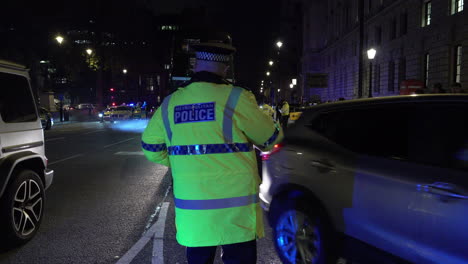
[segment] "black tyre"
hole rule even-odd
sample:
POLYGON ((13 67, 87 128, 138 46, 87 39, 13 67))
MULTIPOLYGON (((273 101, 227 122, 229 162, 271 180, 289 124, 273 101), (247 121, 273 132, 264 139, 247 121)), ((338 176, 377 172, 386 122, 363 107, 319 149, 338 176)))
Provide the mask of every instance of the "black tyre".
POLYGON ((288 264, 302 263, 315 264, 320 264, 331 263, 332 257, 329 253, 330 247, 329 241, 331 241, 331 233, 323 213, 320 209, 316 209, 306 206, 306 202, 292 199, 286 199, 282 201, 276 201, 271 211, 273 232, 273 240, 277 253, 283 263, 288 264))
POLYGON ((42 181, 34 171, 25 169, 15 171, 0 201, 0 244, 3 248, 8 247, 8 248, 18 246, 27 242, 36 234, 42 220, 44 204, 44 189, 42 181))

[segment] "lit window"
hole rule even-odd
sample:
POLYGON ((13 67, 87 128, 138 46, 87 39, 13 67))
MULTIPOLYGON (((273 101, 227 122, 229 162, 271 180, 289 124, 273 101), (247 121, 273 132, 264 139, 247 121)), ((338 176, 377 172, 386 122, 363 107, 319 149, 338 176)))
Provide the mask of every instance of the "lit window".
POLYGON ((454 66, 454 82, 459 83, 460 83, 461 78, 461 73, 462 55, 462 47, 463 46, 459 45, 455 47, 454 66))
POLYGON ((423 10, 423 16, 422 27, 427 26, 431 24, 431 5, 432 7, 431 1, 428 1, 424 3, 423 10))
POLYGON ((451 0, 451 14, 454 14, 463 11, 464 5, 464 0, 451 0))
POLYGON ((429 53, 427 53, 425 54, 424 63, 424 77, 425 87, 428 87, 429 75, 430 56, 429 53))

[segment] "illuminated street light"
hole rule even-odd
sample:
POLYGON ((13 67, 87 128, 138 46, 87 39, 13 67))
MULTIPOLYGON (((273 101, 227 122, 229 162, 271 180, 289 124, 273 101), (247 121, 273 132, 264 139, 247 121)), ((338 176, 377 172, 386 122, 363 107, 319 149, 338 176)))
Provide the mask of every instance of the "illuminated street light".
POLYGON ((293 85, 297 85, 297 79, 292 79, 292 83, 293 85))
POLYGON ((290 86, 291 90, 294 86, 294 84, 291 83, 290 86))
POLYGON ((374 48, 370 48, 372 49, 367 50, 368 59, 373 60, 375 58, 376 54, 376 50, 374 48))
POLYGON ((93 53, 93 50, 89 48, 87 50, 86 48, 86 52, 89 56, 90 55, 93 53))
POLYGON ((276 44, 279 49, 282 47, 283 43, 284 42, 278 41, 276 44))
POLYGON ((270 72, 268 70, 266 73, 267 76, 270 76, 270 72))
POLYGON ((280 89, 276 90, 279 92, 280 92, 280 89))
POLYGON ((269 63, 270 67, 271 66, 274 64, 273 60, 270 60, 269 63))
POLYGON ((59 36, 55 36, 57 37, 55 38, 58 43, 61 44, 63 44, 61 43, 65 40, 64 39, 62 36, 58 35, 59 36))
POLYGON ((368 97, 371 98, 372 96, 372 88, 373 90, 372 84, 373 80, 372 79, 373 71, 372 60, 375 58, 376 54, 376 50, 373 48, 369 48, 371 49, 367 50, 367 54, 369 61, 369 82, 368 97))
POLYGON ((127 69, 123 69, 122 73, 123 71, 123 74, 127 74, 127 69))

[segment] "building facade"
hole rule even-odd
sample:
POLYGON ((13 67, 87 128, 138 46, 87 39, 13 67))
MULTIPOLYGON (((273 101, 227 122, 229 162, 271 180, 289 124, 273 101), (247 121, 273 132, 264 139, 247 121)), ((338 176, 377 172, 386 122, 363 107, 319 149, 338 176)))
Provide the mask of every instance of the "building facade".
POLYGON ((464 0, 344 0, 317 0, 304 2, 304 39, 302 63, 303 67, 302 81, 304 97, 311 101, 333 101, 342 98, 346 99, 395 95, 400 94, 400 86, 404 80, 415 80, 423 86, 421 92, 432 93, 434 84, 440 83, 445 91, 449 92, 453 83, 460 83, 464 89, 468 88, 468 58, 465 53, 468 48, 468 14, 464 5, 464 0), (370 49, 375 50, 375 57, 371 60, 367 54, 370 49))

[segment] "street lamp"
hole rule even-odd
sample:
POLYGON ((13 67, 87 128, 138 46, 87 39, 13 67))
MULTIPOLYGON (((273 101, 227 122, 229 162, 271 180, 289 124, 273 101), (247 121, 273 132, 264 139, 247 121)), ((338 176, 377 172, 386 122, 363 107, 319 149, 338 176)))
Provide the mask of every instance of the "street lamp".
POLYGON ((369 84, 368 97, 371 98, 372 96, 372 60, 375 58, 376 54, 377 51, 373 48, 369 48, 371 49, 367 50, 367 54, 369 61, 369 84))
POLYGON ((268 70, 266 73, 267 76, 270 76, 270 72, 268 70))
POLYGON ((284 42, 278 41, 276 44, 279 49, 282 47, 283 43, 284 42))
POLYGON ((56 36, 55 40, 56 38, 56 40, 59 44, 63 44, 61 43, 65 40, 64 39, 61 35, 57 35, 59 36, 56 36))
POLYGON ((290 86, 291 90, 292 88, 293 90, 294 84, 291 83, 290 86))
POLYGON ((297 85, 297 79, 292 79, 292 85, 297 85))
POLYGON ((269 63, 270 67, 271 66, 274 64, 273 60, 270 60, 269 63))
POLYGON ((93 53, 93 50, 89 48, 87 50, 86 48, 86 52, 89 56, 90 55, 93 53))
POLYGON ((122 70, 123 74, 127 74, 127 69, 123 68, 125 69, 122 70))

